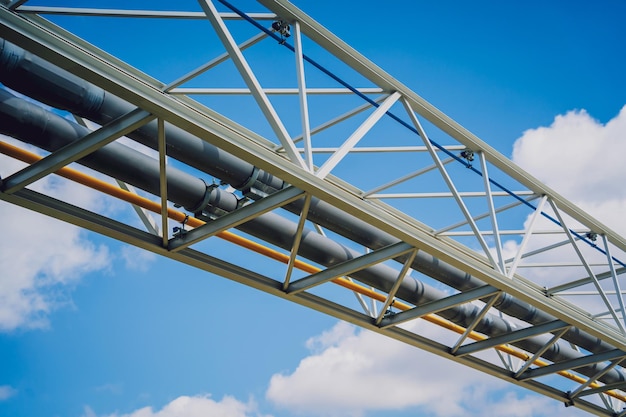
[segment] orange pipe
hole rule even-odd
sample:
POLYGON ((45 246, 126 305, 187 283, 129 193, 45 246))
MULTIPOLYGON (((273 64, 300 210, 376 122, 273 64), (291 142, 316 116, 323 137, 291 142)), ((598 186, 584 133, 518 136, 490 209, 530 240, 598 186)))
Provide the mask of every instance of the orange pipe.
MULTIPOLYGON (((161 204, 135 194, 71 168, 63 167, 54 173, 61 176, 156 213, 161 214, 161 204)), ((225 240, 284 263, 289 263, 289 256, 260 244, 227 231, 223 231, 215 235, 225 240)), ((331 280, 333 283, 381 302, 385 302, 387 296, 342 277, 331 280)), ((0 141, 0 152, 14 158, 30 164, 35 163, 43 157, 4 142, 0 141)), ((420 317, 429 322, 460 334, 464 333, 466 329, 440 317, 432 314, 420 317)), ((189 217, 184 213, 168 207, 167 212, 168 217, 181 223, 187 219, 186 224, 195 228, 204 225, 204 221, 193 217, 189 217)), ((507 345, 501 345, 494 348, 525 361, 531 357, 527 354, 507 345)), ((296 259, 293 266, 311 274, 321 271, 321 269, 302 261, 296 259)), ((586 379, 568 371, 559 371, 557 374, 581 384, 586 382, 586 379)), ((396 300, 393 305, 400 310, 406 311, 412 308, 410 305, 396 300)), ((607 391, 606 394, 622 401, 626 402, 626 396, 622 395, 615 391, 607 391)), ((474 340, 484 340, 488 337, 473 331, 467 336, 474 340)), ((532 362, 538 366, 548 366, 548 362, 539 359, 532 362)), ((594 382, 589 387, 596 388, 602 386, 594 382)))

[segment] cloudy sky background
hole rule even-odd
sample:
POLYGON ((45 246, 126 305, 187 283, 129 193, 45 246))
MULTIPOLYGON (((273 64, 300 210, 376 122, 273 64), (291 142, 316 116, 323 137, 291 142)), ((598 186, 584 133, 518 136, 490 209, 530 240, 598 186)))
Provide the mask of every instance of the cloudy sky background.
MULTIPOLYGON (((1 202, 0 281, 0 415, 173 417, 178 416, 399 416, 572 416, 584 413, 431 355, 216 277, 154 257, 68 225, 1 202)), ((429 3, 401 1, 381 12, 381 2, 360 2, 359 8, 330 1, 308 2, 295 3, 343 39, 532 174, 623 235, 626 231, 626 191, 622 185, 626 175, 626 103, 625 60, 620 48, 626 38, 626 30, 620 22, 626 11, 622 2, 608 1, 592 6, 579 1, 564 5, 529 2, 522 6, 483 2, 466 6, 452 2, 429 3)), ((123 212, 131 219, 133 214, 127 207, 105 201, 95 193, 48 177, 35 188, 104 212, 123 212)), ((1 176, 13 172, 21 165, 7 157, 0 157, 1 176)))

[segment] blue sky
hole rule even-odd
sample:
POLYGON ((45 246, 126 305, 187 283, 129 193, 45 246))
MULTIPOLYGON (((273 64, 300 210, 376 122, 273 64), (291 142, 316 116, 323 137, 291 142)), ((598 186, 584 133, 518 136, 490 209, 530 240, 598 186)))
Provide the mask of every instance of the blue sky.
MULTIPOLYGON (((83 232, 2 203, 0 209, 2 278, 0 284, 0 416, 175 416, 177 407, 188 407, 185 415, 261 416, 386 416, 503 415, 584 415, 555 402, 421 352, 341 324, 331 318, 212 275, 147 254, 93 234, 83 232), (378 390, 394 383, 393 395, 378 390)), ((347 2, 321 0, 294 2, 302 10, 465 127, 622 233, 626 232, 626 224, 619 214, 626 206, 626 194, 617 188, 626 176, 621 160, 626 150, 626 93, 626 58, 624 54, 626 4, 620 1, 582 2, 463 2, 445 1, 347 2), (554 163, 554 155, 562 155, 566 163, 554 163)), ((180 61, 164 67, 158 49, 144 49, 142 54, 123 43, 124 32, 105 24, 95 30, 87 20, 58 19, 60 23, 90 37, 90 41, 169 81, 219 52, 221 45, 207 45, 207 57, 198 57, 179 50, 180 61)), ((205 42, 200 35, 205 29, 195 22, 181 32, 146 33, 138 29, 136 37, 205 42)), ((113 213, 123 209, 121 204, 103 203, 94 195, 85 195, 86 205, 113 213)), ((2 156, 0 175, 12 173, 18 166, 2 156)), ((56 191, 76 196, 71 184, 56 191)), ((260 6, 246 11, 263 11, 260 6)))

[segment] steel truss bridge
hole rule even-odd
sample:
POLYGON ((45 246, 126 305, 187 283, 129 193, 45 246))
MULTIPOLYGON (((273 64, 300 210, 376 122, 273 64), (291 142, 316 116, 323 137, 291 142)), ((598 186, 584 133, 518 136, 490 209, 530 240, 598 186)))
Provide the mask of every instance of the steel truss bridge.
POLYGON ((138 10, 101 8, 71 8, 49 2, 45 8, 21 0, 3 1, 0 7, 0 82, 14 91, 0 90, 0 132, 42 149, 38 155, 2 140, 1 153, 26 162, 24 168, 12 173, 1 167, 0 199, 64 221, 297 303, 425 350, 598 415, 625 416, 626 388, 626 322, 620 280, 625 268, 626 240, 517 166, 285 0, 262 0, 244 11, 224 0, 201 0, 182 10, 138 10), (119 213, 105 216, 32 189, 31 183, 54 174, 133 205, 146 227, 140 228, 119 213), (117 57, 91 43, 103 38, 89 30, 89 18, 113 25, 120 31, 138 29, 123 45, 128 54, 117 57), (160 64, 139 68, 131 56, 147 47, 137 39, 142 30, 154 36, 171 30, 172 46, 159 50, 160 64), (177 39, 174 27, 203 32, 203 39, 177 39), (155 158, 122 143, 121 136, 156 150, 155 158), (220 259, 210 254, 216 244, 230 248, 220 259), (417 321, 441 331, 417 332, 417 321), (84 172, 83 165, 100 172, 96 175, 84 172), (185 68, 181 65, 196 60, 198 66, 185 68))

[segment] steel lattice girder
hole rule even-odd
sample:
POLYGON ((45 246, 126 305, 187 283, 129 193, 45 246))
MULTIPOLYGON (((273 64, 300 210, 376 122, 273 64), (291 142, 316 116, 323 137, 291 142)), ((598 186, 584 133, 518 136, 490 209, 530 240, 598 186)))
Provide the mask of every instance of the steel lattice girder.
MULTIPOLYGON (((589 319, 587 315, 556 299, 546 298, 542 289, 521 279, 512 281, 493 269, 486 261, 454 242, 434 237, 431 231, 415 222, 407 222, 405 216, 375 201, 363 201, 356 190, 332 177, 321 179, 301 167, 297 167, 272 151, 269 142, 184 97, 173 97, 163 93, 163 86, 114 58, 92 48, 77 38, 36 18, 31 22, 19 18, 1 8, 0 23, 8 32, 6 38, 98 85, 140 107, 143 112, 168 121, 278 176, 307 193, 352 213, 407 243, 407 248, 419 248, 479 278, 489 285, 530 303, 573 326, 590 333, 621 349, 626 346, 623 335, 611 328, 589 319)), ((316 38, 330 50, 388 91, 401 91, 403 97, 414 110, 469 147, 489 155, 490 161, 522 182, 538 194, 546 194, 564 211, 607 236, 618 247, 623 250, 623 239, 581 212, 574 206, 511 164, 503 157, 377 68, 290 5, 276 2, 268 6, 282 16, 288 16, 299 21, 305 33, 316 38)), ((500 368, 496 371, 487 371, 488 365, 470 365, 510 380, 500 368)), ((551 390, 539 384, 541 392, 545 393, 551 390)), ((563 400, 563 393, 559 392, 555 397, 563 400)), ((583 405, 594 410, 598 412, 594 405, 583 405)), ((63 218, 58 212, 52 216, 63 218)), ((232 277, 222 271, 220 275, 232 277)), ((356 323, 368 328, 373 326, 356 323)), ((479 360, 473 357, 470 362, 479 360)))

